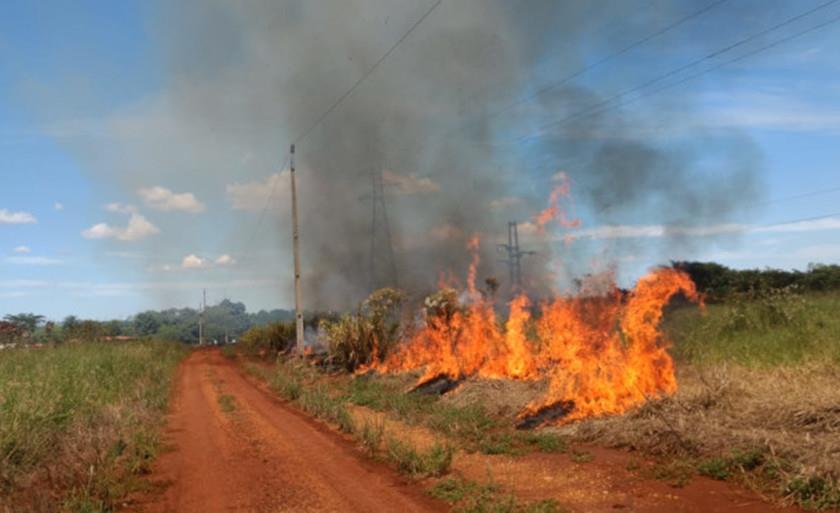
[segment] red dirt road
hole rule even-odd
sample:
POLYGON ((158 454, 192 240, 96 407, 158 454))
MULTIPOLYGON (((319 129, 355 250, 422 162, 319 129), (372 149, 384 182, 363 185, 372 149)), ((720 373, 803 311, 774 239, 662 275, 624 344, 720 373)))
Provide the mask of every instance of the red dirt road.
POLYGON ((143 498, 132 508, 151 513, 276 512, 382 512, 421 513, 445 511, 447 506, 432 499, 415 487, 400 481, 399 477, 384 465, 364 460, 350 442, 291 409, 243 377, 234 365, 216 351, 198 351, 191 354, 182 365, 177 379, 166 441, 174 450, 160 455, 152 475, 155 481, 170 483, 160 492, 143 498))

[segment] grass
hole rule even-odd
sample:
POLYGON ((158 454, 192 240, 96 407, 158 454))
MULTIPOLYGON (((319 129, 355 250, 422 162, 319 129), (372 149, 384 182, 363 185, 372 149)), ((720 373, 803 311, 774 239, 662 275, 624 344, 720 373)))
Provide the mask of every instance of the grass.
POLYGON ((0 510, 24 511, 46 500, 53 505, 51 510, 100 512, 110 510, 114 503, 139 484, 134 476, 147 472, 158 447, 158 430, 167 402, 173 370, 185 351, 178 344, 161 342, 132 342, 127 344, 109 343, 86 343, 39 349, 19 349, 0 352, 0 506, 0 510))
MULTIPOLYGON (((458 449, 492 455, 518 455, 530 452, 569 452, 568 439, 635 449, 659 462, 642 470, 649 476, 680 487, 697 475, 724 480, 736 480, 767 495, 782 497, 807 508, 840 508, 840 488, 834 476, 840 475, 840 442, 835 433, 840 421, 840 333, 840 293, 797 294, 786 291, 737 298, 729 303, 709 305, 704 312, 696 308, 676 308, 667 312, 663 328, 674 345, 671 350, 677 364, 679 388, 674 396, 653 400, 625 415, 580 422, 564 436, 542 432, 522 433, 512 430, 510 420, 490 413, 481 397, 457 402, 440 400, 436 397, 404 392, 404 382, 376 376, 330 377, 329 386, 336 399, 379 411, 408 424, 426 427, 458 449)), ((302 388, 318 381, 299 369, 290 369, 271 379, 286 397, 300 397, 302 388)), ((371 453, 388 444, 388 437, 371 426, 359 428, 363 446, 371 453)), ((591 460, 591 454, 572 452, 568 458, 581 463, 591 460)), ((411 456, 396 450, 394 455, 408 461, 404 467, 412 468, 411 456)), ((484 508, 480 493, 473 507, 484 508)), ((502 500, 491 507, 506 507, 502 500)))
POLYGON ((409 444, 396 438, 388 438, 387 443, 387 459, 394 464, 399 471, 413 477, 438 477, 447 474, 451 466, 453 454, 452 448, 437 443, 427 450, 421 451, 409 444))
POLYGON ((279 364, 276 372, 271 372, 261 367, 251 366, 247 369, 259 377, 267 379, 274 390, 283 397, 298 404, 303 410, 312 415, 335 425, 342 431, 355 437, 372 457, 381 456, 395 466, 400 472, 415 478, 424 477, 437 477, 448 473, 451 465, 454 451, 450 446, 443 444, 435 444, 426 450, 421 450, 404 441, 386 434, 384 423, 365 422, 361 426, 357 426, 346 407, 348 396, 335 389, 314 381, 313 371, 294 362, 284 362, 279 364))
POLYGON ((653 476, 678 486, 697 474, 720 480, 734 480, 768 495, 774 495, 805 507, 820 509, 840 508, 840 487, 834 477, 840 475, 840 440, 835 433, 840 421, 840 388, 836 387, 840 372, 840 292, 799 294, 779 290, 708 306, 704 312, 693 308, 677 308, 666 315, 665 330, 674 344, 672 352, 677 363, 679 389, 674 396, 652 401, 626 415, 578 424, 577 436, 588 441, 640 450, 659 459, 653 476))
POLYGON ((562 513, 566 511, 559 506, 556 501, 550 499, 527 503, 521 502, 511 495, 503 493, 495 484, 481 484, 457 478, 448 478, 438 483, 428 492, 434 497, 452 504, 454 513, 562 513))
POLYGON ((233 413, 236 409, 236 401, 234 397, 229 395, 223 394, 218 397, 218 400, 221 410, 226 413, 233 413))
POLYGON ((727 363, 755 367, 799 364, 809 361, 825 361, 840 364, 840 302, 840 293, 800 294, 780 293, 749 300, 736 300, 729 303, 708 305, 704 311, 694 308, 681 308, 669 314, 664 327, 675 344, 672 352, 678 361, 709 365, 727 363))

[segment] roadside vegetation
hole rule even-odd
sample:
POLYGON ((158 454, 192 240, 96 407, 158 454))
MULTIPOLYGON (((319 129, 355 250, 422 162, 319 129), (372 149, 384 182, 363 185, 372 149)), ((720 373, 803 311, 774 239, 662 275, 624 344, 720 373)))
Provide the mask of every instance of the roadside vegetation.
MULTIPOLYGON (((734 271, 718 265, 682 262, 673 265, 690 273, 706 296, 704 308, 682 304, 678 297, 666 311, 663 329, 673 344, 671 353, 676 361, 679 387, 675 395, 650 401, 622 416, 602 417, 525 432, 514 429, 516 413, 539 393, 544 384, 470 379, 460 384, 457 393, 440 396, 408 391, 416 377, 357 372, 395 348, 401 333, 401 294, 388 288, 375 293, 353 312, 323 323, 320 336, 328 353, 315 359, 281 358, 273 371, 254 367, 281 395, 300 404, 302 408, 352 434, 369 455, 392 462, 401 471, 414 476, 444 475, 451 462, 452 451, 474 454, 518 456, 536 452, 565 453, 568 460, 582 464, 592 461, 593 453, 575 448, 584 443, 626 449, 635 453, 627 467, 630 472, 681 487, 697 476, 736 482, 767 497, 816 510, 840 509, 840 347, 840 266, 812 266, 807 272, 765 271, 734 271), (434 443, 421 448, 402 446, 384 418, 434 434, 434 443), (356 407, 385 416, 358 419, 356 407)), ((552 509, 525 509, 492 483, 470 483, 457 475, 442 481, 431 491, 455 505, 456 511, 556 511, 552 509)), ((447 308, 446 289, 429 297, 426 308, 447 308)))
POLYGON ((766 288, 747 292, 733 291, 727 299, 707 305, 706 309, 677 308, 668 315, 665 328, 675 345, 672 351, 677 363, 680 387, 676 395, 648 403, 627 415, 583 422, 574 427, 576 438, 636 450, 659 457, 659 465, 646 471, 679 487, 698 474, 716 479, 736 481, 771 497, 779 497, 810 509, 840 509, 840 386, 840 292, 803 292, 795 285, 779 289, 766 288))
POLYGON ((185 352, 180 344, 160 341, 67 344, 39 349, 15 349, 0 351, 0 511, 77 512, 112 512, 117 501, 142 485, 138 477, 148 471, 159 446, 159 430, 167 402, 173 371, 185 352))

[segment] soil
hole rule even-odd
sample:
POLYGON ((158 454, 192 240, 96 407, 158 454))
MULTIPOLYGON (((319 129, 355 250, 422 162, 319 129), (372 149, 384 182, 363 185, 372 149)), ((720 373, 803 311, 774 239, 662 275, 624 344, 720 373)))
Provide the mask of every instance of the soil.
MULTIPOLYGON (((151 477, 158 490, 136 499, 127 510, 151 513, 236 511, 261 512, 420 512, 447 511, 449 506, 428 496, 423 488, 430 484, 406 481, 386 465, 368 459, 355 443, 274 396, 264 385, 243 374, 241 368, 215 350, 193 352, 179 370, 166 437, 173 450, 160 456, 151 477)), ((736 485, 698 477, 678 489, 628 470, 633 455, 616 450, 585 446, 572 448, 572 454, 530 454, 521 456, 456 453, 452 473, 477 482, 491 481, 526 502, 554 498, 562 507, 577 513, 633 512, 638 513, 791 513, 803 510, 775 506, 736 485), (584 453, 586 459, 573 456, 584 453)), ((423 427, 407 425, 362 407, 349 407, 354 420, 372 420, 384 423, 388 432, 397 433, 419 447, 430 445, 438 436, 423 427)))
POLYGON ((319 423, 302 415, 244 377, 237 366, 216 350, 193 352, 183 363, 178 375, 165 440, 170 449, 159 457, 150 477, 155 490, 133 500, 124 510, 154 513, 270 512, 382 512, 421 513, 447 511, 447 505, 431 498, 415 485, 404 481, 386 465, 365 459, 352 443, 319 423))

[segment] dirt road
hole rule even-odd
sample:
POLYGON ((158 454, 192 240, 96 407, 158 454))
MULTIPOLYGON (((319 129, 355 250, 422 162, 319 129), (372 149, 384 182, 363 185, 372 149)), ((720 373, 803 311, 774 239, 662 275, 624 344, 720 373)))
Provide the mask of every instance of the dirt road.
POLYGON ((178 375, 173 406, 165 441, 173 450, 160 455, 153 473, 153 481, 170 483, 158 493, 142 498, 131 509, 152 513, 271 512, 381 512, 422 513, 447 510, 446 506, 433 500, 417 488, 401 481, 395 473, 383 465, 362 459, 350 443, 317 423, 295 412, 243 377, 234 365, 216 351, 198 351, 191 354, 183 364, 178 375))

